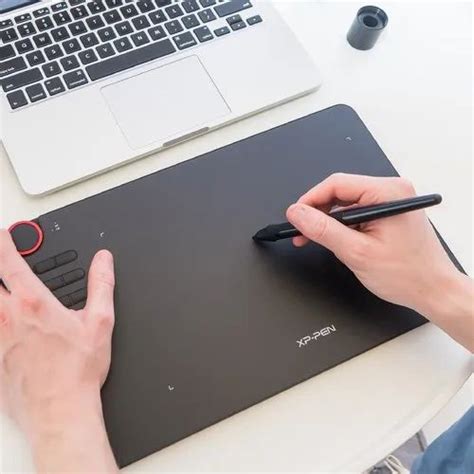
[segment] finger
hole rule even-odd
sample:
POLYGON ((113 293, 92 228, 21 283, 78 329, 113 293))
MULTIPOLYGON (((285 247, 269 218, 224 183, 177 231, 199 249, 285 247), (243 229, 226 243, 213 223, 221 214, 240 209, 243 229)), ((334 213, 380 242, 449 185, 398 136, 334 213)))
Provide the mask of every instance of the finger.
POLYGON ((294 246, 298 247, 302 247, 306 245, 309 241, 305 236, 301 235, 293 238, 293 242, 294 246))
POLYGON ((114 311, 114 304, 113 300, 115 281, 113 259, 112 254, 106 250, 100 250, 94 257, 89 270, 88 279, 88 295, 85 309, 86 313, 94 318, 99 318, 110 319, 113 323, 114 311))
POLYGON ((324 246, 336 254, 339 258, 344 259, 351 250, 350 249, 358 246, 368 236, 347 227, 319 210, 304 204, 297 203, 289 207, 287 214, 288 219, 304 236, 313 241, 324 246))
POLYGON ((25 261, 18 252, 9 232, 2 229, 0 232, 0 277, 10 292, 21 291, 27 291, 31 294, 33 292, 46 290, 46 288, 36 276, 25 261))
POLYGON ((394 180, 394 178, 383 178, 359 175, 337 173, 330 176, 303 195, 298 202, 312 206, 319 207, 334 203, 357 203, 363 205, 374 204, 388 198, 387 195, 393 186, 388 186, 389 182, 394 180))

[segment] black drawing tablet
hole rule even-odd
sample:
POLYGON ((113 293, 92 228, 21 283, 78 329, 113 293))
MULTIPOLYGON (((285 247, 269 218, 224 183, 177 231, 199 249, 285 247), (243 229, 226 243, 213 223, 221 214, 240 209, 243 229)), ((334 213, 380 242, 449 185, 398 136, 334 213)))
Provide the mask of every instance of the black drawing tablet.
POLYGON ((337 171, 382 176, 398 175, 355 112, 347 106, 339 105, 300 119, 44 215, 35 220, 45 235, 37 251, 28 252, 39 244, 32 229, 16 227, 17 240, 31 239, 21 244, 26 259, 66 306, 79 307, 84 304, 87 270, 94 252, 105 247, 114 253, 116 265, 116 320, 111 371, 103 390, 104 415, 112 447, 120 467, 130 463, 426 322, 422 317, 411 310, 389 304, 370 294, 331 253, 314 244, 298 250, 289 241, 257 246, 250 237, 266 224, 284 221, 286 208, 311 186, 337 171))

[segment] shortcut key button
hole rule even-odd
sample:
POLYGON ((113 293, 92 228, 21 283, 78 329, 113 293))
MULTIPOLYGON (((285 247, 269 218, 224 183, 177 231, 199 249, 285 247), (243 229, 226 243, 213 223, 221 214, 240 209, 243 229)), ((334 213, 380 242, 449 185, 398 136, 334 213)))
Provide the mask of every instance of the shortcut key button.
POLYGON ((83 288, 69 295, 72 301, 73 306, 74 305, 83 301, 86 300, 87 296, 87 293, 85 288, 83 288))
POLYGON ((33 270, 36 274, 41 274, 51 270, 55 268, 56 267, 56 263, 54 257, 40 262, 34 265, 33 270))
POLYGON ((64 279, 64 283, 67 285, 80 280, 84 278, 85 274, 84 270, 82 269, 77 269, 63 275, 62 278, 64 279))
POLYGON ((70 250, 65 252, 54 257, 56 266, 59 266, 64 265, 73 261, 77 259, 77 252, 73 250, 70 250))

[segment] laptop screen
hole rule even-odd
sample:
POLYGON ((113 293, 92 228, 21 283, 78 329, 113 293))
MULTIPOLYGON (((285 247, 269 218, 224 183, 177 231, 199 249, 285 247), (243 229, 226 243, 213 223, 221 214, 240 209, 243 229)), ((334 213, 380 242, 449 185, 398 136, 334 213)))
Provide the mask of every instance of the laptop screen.
POLYGON ((37 3, 41 0, 0 0, 0 14, 25 6, 30 5, 36 3, 37 3))

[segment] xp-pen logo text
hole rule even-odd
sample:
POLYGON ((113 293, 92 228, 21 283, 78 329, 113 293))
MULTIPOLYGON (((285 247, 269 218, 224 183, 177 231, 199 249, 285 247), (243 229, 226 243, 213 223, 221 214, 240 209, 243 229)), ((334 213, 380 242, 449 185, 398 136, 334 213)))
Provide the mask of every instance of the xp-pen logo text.
POLYGON ((307 335, 300 339, 296 341, 298 346, 298 348, 304 347, 311 342, 317 341, 319 338, 327 336, 337 331, 334 325, 330 325, 332 326, 327 326, 317 331, 316 331, 309 335, 307 335))

